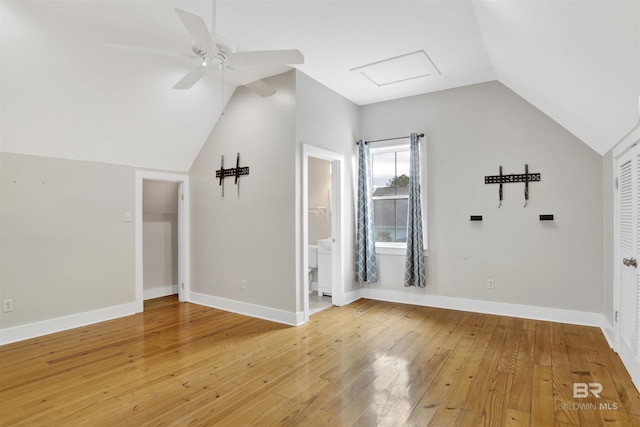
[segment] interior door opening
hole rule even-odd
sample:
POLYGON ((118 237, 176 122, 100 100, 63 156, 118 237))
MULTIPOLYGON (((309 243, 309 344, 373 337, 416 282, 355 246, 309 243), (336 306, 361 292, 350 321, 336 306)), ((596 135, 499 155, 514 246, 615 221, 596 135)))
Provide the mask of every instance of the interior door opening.
POLYGON ((331 257, 334 240, 331 226, 333 211, 331 202, 332 184, 331 174, 332 163, 328 160, 310 156, 308 160, 308 174, 307 193, 308 197, 307 212, 308 260, 308 272, 310 285, 308 294, 309 300, 310 314, 320 311, 333 305, 332 286, 332 261, 331 257))
POLYGON ((343 282, 342 247, 344 240, 342 233, 342 182, 344 162, 344 155, 310 145, 303 145, 302 226, 303 266, 303 289, 302 296, 303 302, 304 320, 308 321, 309 315, 333 305, 342 305, 343 282))
POLYGON ((179 301, 189 301, 189 183, 187 175, 141 171, 137 171, 135 187, 135 300, 137 313, 144 311, 144 300, 177 293, 179 301), (145 276, 147 285, 145 289, 145 276))
POLYGON ((143 297, 145 301, 151 299, 177 294, 179 287, 178 266, 179 241, 178 237, 180 225, 178 212, 180 183, 174 182, 151 180, 143 180, 143 297))

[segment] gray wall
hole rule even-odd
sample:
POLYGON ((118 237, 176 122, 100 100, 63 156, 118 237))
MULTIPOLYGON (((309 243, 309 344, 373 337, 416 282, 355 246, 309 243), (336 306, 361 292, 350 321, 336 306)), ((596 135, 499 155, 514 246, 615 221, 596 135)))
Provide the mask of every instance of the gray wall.
MULTIPOLYGON (((279 89, 276 95, 265 99, 239 87, 191 169, 192 291, 289 311, 302 310, 300 258, 303 248, 298 246, 301 221, 300 173, 301 147, 304 142, 345 154, 345 252, 342 259, 346 266, 353 265, 353 188, 355 139, 393 137, 424 130, 428 138, 428 287, 422 291, 402 287, 403 257, 387 255, 380 256, 380 282, 375 288, 400 292, 441 295, 600 312, 612 322, 611 269, 611 155, 603 158, 500 83, 489 83, 383 103, 360 108, 301 73, 294 71, 269 79, 279 89), (497 185, 484 185, 483 176, 496 174, 501 164, 505 173, 521 173, 525 163, 542 175, 542 182, 530 184, 530 206, 523 208, 523 184, 505 184, 505 204, 498 210, 497 185), (240 198, 232 180, 226 179, 224 200, 214 174, 224 153, 227 167, 234 165, 237 151, 242 155, 242 165, 251 166, 251 175, 242 177, 240 198), (556 221, 544 224, 537 220, 540 213, 555 213, 556 221), (470 214, 482 214, 486 220, 479 224, 467 221, 470 214), (486 290, 487 278, 495 279, 496 290, 486 290), (240 279, 246 280, 247 290, 240 290, 240 279)), ((1 179, 0 299, 14 299, 15 311, 0 314, 3 328, 134 302, 134 222, 124 222, 124 211, 134 211, 134 169, 124 166, 0 153, 1 179)), ((343 274, 347 292, 355 289, 348 266, 343 274)))
POLYGON ((426 183, 428 202, 428 230, 427 287, 421 290, 405 289, 402 284, 404 257, 385 255, 379 256, 380 282, 372 288, 411 293, 429 294, 597 312, 602 312, 603 248, 603 158, 538 110, 497 81, 398 100, 365 106, 361 110, 362 137, 369 139, 402 136, 414 131, 424 131, 428 137, 426 183), (523 184, 505 184, 503 206, 498 210, 498 185, 484 185, 484 175, 496 175, 501 164, 505 174, 523 173, 526 162, 531 172, 541 172, 542 181, 530 184, 530 199, 528 207, 524 209, 523 184), (555 222, 539 222, 538 214, 555 214, 555 222), (482 223, 469 222, 469 215, 484 215, 482 223), (495 279, 495 290, 488 290, 486 284, 488 278, 495 279))
POLYGON ((134 214, 134 169, 128 167, 5 153, 0 153, 1 177, 0 191, 1 207, 0 299, 14 299, 14 312, 0 313, 2 329, 10 327, 133 302, 134 298, 134 222, 124 222, 124 212, 128 211, 134 214))
POLYGON ((191 222, 192 292, 293 312, 296 308, 295 200, 295 72, 289 72, 266 80, 279 91, 272 97, 263 98, 241 86, 237 89, 226 108, 223 116, 219 119, 190 170, 191 206, 191 222), (221 155, 225 156, 225 168, 235 167, 237 152, 241 153, 241 165, 250 167, 250 174, 240 178, 240 197, 232 177, 225 180, 225 197, 223 198, 214 172, 220 168, 221 155), (246 280, 246 291, 240 288, 240 280, 246 280))
MULTIPOLYGON (((360 108, 340 95, 332 91, 303 73, 296 71, 296 139, 298 146, 298 158, 301 158, 301 144, 309 144, 344 155, 345 160, 343 181, 344 189, 342 212, 343 233, 345 240, 343 247, 342 262, 345 267, 343 281, 345 287, 344 291, 349 292, 353 290, 354 286, 352 281, 354 241, 354 178, 355 141, 360 138, 360 108)), ((298 302, 298 311, 302 310, 302 297, 298 302)), ((301 197, 298 203, 303 213, 306 208, 301 206, 301 197)), ((303 179, 299 175, 298 183, 303 179)), ((301 229, 295 232, 303 233, 301 229)))
MULTIPOLYGON (((199 293, 299 313, 303 308, 301 268, 301 221, 298 212, 307 212, 301 203, 301 145, 308 143, 345 155, 345 205, 343 211, 346 254, 342 257, 349 267, 353 262, 353 209, 352 158, 358 131, 359 110, 357 106, 298 71, 293 71, 268 79, 279 90, 273 97, 262 98, 241 87, 236 90, 222 117, 216 125, 190 171, 192 210, 192 291, 199 293), (220 168, 220 156, 225 155, 225 167, 234 166, 236 152, 241 152, 242 164, 250 167, 250 175, 241 178, 241 194, 239 198, 232 180, 225 181, 225 198, 221 198, 214 171, 220 168), (240 280, 246 280, 246 290, 240 290, 240 280)), ((347 291, 353 290, 348 266, 343 279, 347 291)))

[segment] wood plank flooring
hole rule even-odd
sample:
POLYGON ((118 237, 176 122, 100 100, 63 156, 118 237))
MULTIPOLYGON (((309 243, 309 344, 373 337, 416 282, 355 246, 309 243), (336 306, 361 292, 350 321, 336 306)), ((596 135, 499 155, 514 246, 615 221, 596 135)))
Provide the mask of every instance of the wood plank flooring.
POLYGON ((361 300, 344 307, 332 307, 311 317, 310 323, 296 328, 187 303, 178 303, 174 296, 148 301, 140 314, 0 347, 0 426, 205 426, 280 425, 303 426, 640 426, 640 397, 618 357, 611 351, 599 329, 562 324, 366 300, 361 300), (602 383, 601 397, 573 398, 573 383, 602 383))

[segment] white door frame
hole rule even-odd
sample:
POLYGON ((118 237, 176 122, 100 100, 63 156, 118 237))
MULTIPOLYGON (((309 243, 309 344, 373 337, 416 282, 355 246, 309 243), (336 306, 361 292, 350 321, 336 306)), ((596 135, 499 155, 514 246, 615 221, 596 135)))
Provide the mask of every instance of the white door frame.
POLYGON ((190 250, 189 238, 190 234, 189 189, 189 176, 184 174, 165 173, 137 170, 135 174, 135 298, 136 312, 144 311, 143 278, 143 182, 147 180, 171 182, 178 183, 178 296, 180 301, 188 301, 190 286, 190 250))
POLYGON ((344 179, 345 159, 343 154, 335 152, 309 144, 303 144, 302 151, 303 158, 302 165, 302 236, 302 264, 303 286, 303 299, 304 321, 309 321, 309 292, 310 286, 308 272, 309 261, 308 256, 308 247, 309 243, 308 232, 308 167, 309 157, 314 157, 331 162, 332 170, 331 181, 331 208, 332 214, 331 218, 332 235, 334 242, 332 253, 332 304, 341 307, 344 303, 344 266, 342 261, 344 250, 344 228, 343 224, 344 204, 344 179))

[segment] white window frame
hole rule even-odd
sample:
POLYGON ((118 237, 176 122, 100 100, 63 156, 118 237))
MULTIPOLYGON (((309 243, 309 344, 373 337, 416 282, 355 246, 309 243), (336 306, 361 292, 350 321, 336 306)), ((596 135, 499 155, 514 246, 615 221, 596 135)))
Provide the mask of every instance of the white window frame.
MULTIPOLYGON (((428 239, 427 226, 427 187, 425 184, 427 174, 426 163, 426 138, 421 138, 420 142, 421 146, 421 175, 422 183, 421 182, 422 201, 423 243, 426 256, 428 239)), ((370 143, 370 148, 371 164, 373 165, 373 155, 391 152, 395 152, 401 149, 408 149, 410 145, 406 142, 385 141, 370 143)), ((406 243, 400 242, 376 242, 376 253, 386 255, 395 255, 402 256, 406 255, 406 243)), ((375 200, 396 199, 404 198, 408 199, 408 196, 379 196, 371 199, 375 200)), ((373 166, 372 169, 371 179, 373 182, 373 166)))

